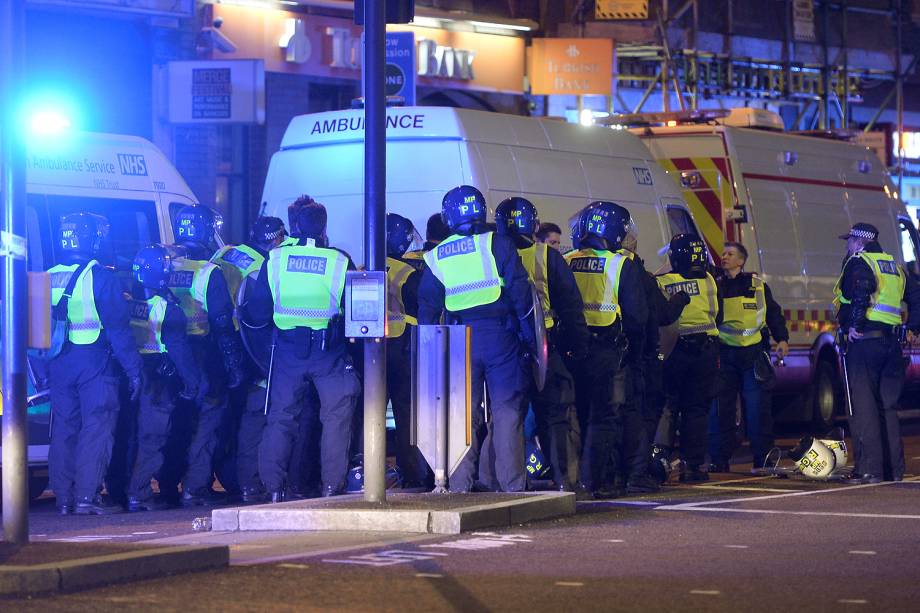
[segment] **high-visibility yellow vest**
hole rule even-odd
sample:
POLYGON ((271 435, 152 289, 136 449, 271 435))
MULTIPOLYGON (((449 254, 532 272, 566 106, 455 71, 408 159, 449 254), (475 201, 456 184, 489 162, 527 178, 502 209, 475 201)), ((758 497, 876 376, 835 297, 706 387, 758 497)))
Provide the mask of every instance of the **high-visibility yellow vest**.
POLYGON ((612 325, 619 319, 620 315, 618 296, 620 277, 626 259, 623 255, 605 250, 597 250, 588 248, 568 253, 564 256, 573 274, 584 303, 584 312, 586 321, 589 326, 599 327, 612 325))
MULTIPOLYGON (((68 341, 76 345, 87 345, 96 342, 103 327, 96 308, 93 287, 93 267, 99 265, 98 261, 92 259, 84 268, 80 275, 76 280, 72 294, 68 301, 67 315, 70 323, 68 341)), ((51 283, 51 301, 52 307, 58 304, 73 274, 80 265, 57 265, 48 270, 51 283)))
POLYGON ((287 236, 279 243, 278 247, 297 245, 299 241, 299 239, 293 236, 287 236))
POLYGON ((160 295, 155 295, 145 301, 134 299, 130 301, 131 317, 130 322, 140 354, 147 354, 166 353, 166 348, 161 336, 163 323, 165 318, 168 301, 160 295))
POLYGON ((549 297, 548 264, 548 246, 544 243, 535 243, 528 247, 518 250, 519 255, 531 281, 539 295, 544 315, 544 327, 549 330, 554 324, 554 318, 549 297))
MULTIPOLYGON (((904 273, 893 257, 885 253, 879 253, 859 252, 851 257, 858 257, 864 261, 872 271, 876 282, 876 289, 870 298, 870 306, 866 313, 866 318, 871 321, 892 325, 898 325, 902 323, 901 312, 901 304, 906 282, 906 278, 904 273)), ((843 297, 841 284, 843 277, 842 272, 834 288, 834 303, 837 308, 842 304, 849 304, 850 301, 843 297)))
POLYGON ((491 249, 494 232, 488 232, 471 236, 453 235, 425 254, 424 259, 428 266, 445 288, 445 307, 448 311, 455 312, 496 302, 500 298, 503 282, 497 270, 497 264, 491 249))
POLYGON ((387 257, 387 329, 386 338, 398 338, 404 334, 407 324, 417 325, 417 318, 407 314, 402 295, 403 287, 412 273, 416 271, 414 267, 397 259, 387 257))
POLYGON ((307 245, 290 245, 277 248, 270 252, 268 263, 269 282, 274 304, 274 323, 280 330, 289 330, 299 327, 306 327, 316 330, 325 330, 332 319, 341 313, 340 305, 345 285, 345 279, 348 262, 347 257, 335 249, 316 247, 311 240, 307 245))
POLYGON ((745 347, 755 345, 762 341, 761 331, 765 325, 766 317, 766 303, 764 282, 758 277, 751 275, 751 288, 755 296, 723 297, 723 323, 718 327, 720 342, 726 345, 738 347, 745 347))
POLYGON ((213 255, 210 261, 219 266, 228 286, 234 305, 238 305, 239 297, 239 289, 244 278, 260 270, 265 259, 263 255, 248 245, 243 244, 235 246, 224 246, 213 255))
POLYGON ((678 321, 678 331, 680 335, 704 333, 710 336, 718 336, 719 332, 716 325, 716 318, 718 314, 718 298, 716 282, 708 272, 703 279, 688 279, 677 273, 673 272, 656 277, 660 289, 668 296, 684 290, 690 297, 690 303, 685 306, 678 321))
POLYGON ((173 270, 170 276, 168 286, 179 301, 179 305, 187 319, 186 331, 189 336, 205 336, 211 331, 208 316, 207 291, 209 285, 211 274, 219 269, 216 265, 207 261, 182 258, 175 258, 173 262, 173 270))

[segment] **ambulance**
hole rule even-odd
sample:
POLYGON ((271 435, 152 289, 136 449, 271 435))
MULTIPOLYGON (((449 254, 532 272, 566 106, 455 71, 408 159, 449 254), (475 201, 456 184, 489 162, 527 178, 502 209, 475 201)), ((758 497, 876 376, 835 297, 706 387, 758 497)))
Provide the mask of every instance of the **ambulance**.
MULTIPOLYGON (((465 183, 481 189, 492 211, 507 196, 525 196, 535 204, 543 222, 553 222, 564 229, 564 242, 569 240, 567 229, 570 217, 593 200, 612 200, 628 208, 639 226, 639 251, 653 272, 665 261, 658 251, 676 233, 698 231, 680 191, 638 138, 627 131, 616 131, 596 126, 587 127, 554 120, 447 107, 394 107, 387 110, 387 169, 386 188, 387 210, 408 217, 423 232, 429 216, 440 211, 442 197, 449 189, 465 183)), ((264 213, 287 220, 287 205, 305 193, 327 206, 330 243, 347 251, 359 265, 363 263, 364 110, 343 110, 295 117, 284 134, 279 151, 272 156, 262 197, 264 213)))
MULTIPOLYGON (((62 215, 77 212, 103 214, 110 222, 109 251, 101 256, 105 265, 113 266, 127 288, 134 256, 141 247, 158 242, 173 243, 171 218, 181 207, 199 202, 169 160, 151 142, 139 137, 121 135, 64 131, 51 135, 30 137, 26 159, 27 198, 25 212, 28 271, 43 272, 58 262, 56 238, 62 215)), ((28 458, 30 473, 30 493, 37 498, 47 484, 47 463, 50 432, 50 406, 47 389, 43 386, 41 365, 30 359, 28 458)))
MULTIPOLYGON (((835 324, 832 294, 846 253, 846 243, 838 238, 856 222, 868 222, 879 228, 881 248, 893 255, 909 274, 918 279, 920 254, 919 234, 884 167, 874 152, 831 133, 786 133, 781 118, 768 110, 746 109, 629 115, 611 119, 614 127, 626 127, 643 141, 654 158, 680 187, 716 263, 726 240, 744 243, 750 255, 745 269, 758 274, 768 283, 777 302, 783 307, 790 333, 791 355, 785 359, 785 367, 777 368, 777 393, 795 400, 783 404, 779 419, 811 420, 821 427, 847 415, 839 360, 834 344, 835 324)), ((906 352, 910 359, 904 397, 920 384, 920 351, 914 348, 906 352)))

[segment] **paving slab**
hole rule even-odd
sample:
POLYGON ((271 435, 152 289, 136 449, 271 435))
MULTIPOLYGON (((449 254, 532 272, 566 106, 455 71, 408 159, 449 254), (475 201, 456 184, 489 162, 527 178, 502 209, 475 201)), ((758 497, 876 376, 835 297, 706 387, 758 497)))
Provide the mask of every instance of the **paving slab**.
POLYGON ((326 530, 442 534, 458 534, 465 531, 507 526, 534 521, 571 515, 575 514, 575 494, 567 492, 438 494, 428 493, 388 493, 386 503, 365 502, 361 495, 355 495, 287 502, 278 504, 216 509, 212 511, 212 531, 326 530))

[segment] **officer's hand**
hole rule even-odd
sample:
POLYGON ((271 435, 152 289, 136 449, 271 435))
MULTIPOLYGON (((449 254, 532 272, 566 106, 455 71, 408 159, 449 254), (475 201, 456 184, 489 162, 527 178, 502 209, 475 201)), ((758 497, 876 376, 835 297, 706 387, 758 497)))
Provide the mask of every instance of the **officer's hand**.
POLYGON ((135 376, 130 376, 128 381, 130 393, 130 401, 134 402, 138 401, 146 382, 146 377, 142 369, 135 376))
POLYGON ((776 346, 776 352, 779 359, 781 360, 788 355, 789 351, 789 347, 788 342, 784 341, 779 341, 776 346))
POLYGON ((245 373, 241 365, 238 365, 228 368, 228 388, 237 388, 242 384, 245 378, 245 373))
POLYGON ((691 300, 689 295, 686 291, 681 290, 672 295, 670 299, 671 302, 678 303, 682 306, 685 306, 689 304, 691 300))
POLYGON ((862 339, 864 335, 853 327, 850 327, 848 334, 848 338, 851 342, 862 339))

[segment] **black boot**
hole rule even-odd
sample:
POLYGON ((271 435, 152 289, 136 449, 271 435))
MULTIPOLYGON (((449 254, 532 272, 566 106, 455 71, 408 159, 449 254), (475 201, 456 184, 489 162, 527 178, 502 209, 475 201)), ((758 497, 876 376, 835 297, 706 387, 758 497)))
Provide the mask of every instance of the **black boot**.
POLYGON ((146 498, 141 498, 134 496, 128 496, 127 501, 127 508, 128 512, 152 511, 156 511, 168 509, 171 505, 164 499, 152 495, 146 498))
POLYGON ((215 506, 226 503, 225 497, 207 488, 200 488, 202 489, 187 491, 184 489, 180 500, 182 507, 209 506, 215 506))
POLYGON ((74 510, 74 513, 78 515, 106 515, 124 513, 124 508, 114 502, 106 496, 102 496, 101 494, 97 494, 94 498, 81 498, 77 499, 74 510))

